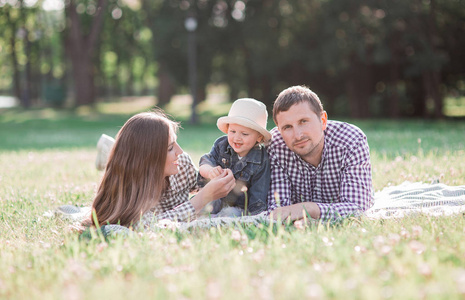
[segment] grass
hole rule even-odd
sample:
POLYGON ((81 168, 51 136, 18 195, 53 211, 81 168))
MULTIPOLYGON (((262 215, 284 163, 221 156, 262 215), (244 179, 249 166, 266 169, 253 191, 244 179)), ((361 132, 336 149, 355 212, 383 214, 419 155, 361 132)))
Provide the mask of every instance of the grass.
MULTIPOLYGON (((151 104, 146 100, 135 105, 106 103, 93 108, 83 108, 77 111, 42 109, 27 111, 12 109, 0 111, 0 299, 89 299, 93 298, 206 299, 461 299, 465 296, 465 220, 463 214, 444 217, 417 216, 394 220, 349 219, 339 224, 327 225, 312 223, 301 226, 249 226, 238 228, 215 228, 185 232, 166 230, 144 233, 131 238, 81 240, 69 228, 69 222, 44 216, 45 212, 64 204, 90 205, 101 174, 94 169, 95 143, 102 132, 113 136, 132 113, 149 108, 151 104)), ((420 121, 352 121, 366 132, 370 144, 375 190, 407 180, 429 182, 435 178, 448 185, 465 185, 465 121, 426 122, 420 121)), ((179 135, 180 145, 197 161, 220 134, 212 121, 227 111, 227 105, 205 105, 200 108, 202 125, 192 126, 188 125, 184 100, 180 100, 167 108, 184 126, 179 135)))

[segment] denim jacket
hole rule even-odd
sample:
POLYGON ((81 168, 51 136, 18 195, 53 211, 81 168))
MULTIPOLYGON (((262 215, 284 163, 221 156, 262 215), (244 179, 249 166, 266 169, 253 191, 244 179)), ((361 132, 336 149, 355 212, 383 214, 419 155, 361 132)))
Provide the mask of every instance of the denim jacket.
MULTIPOLYGON (((252 216, 267 210, 267 195, 270 183, 270 166, 267 152, 264 146, 259 144, 255 145, 246 156, 239 160, 238 155, 229 144, 226 136, 222 136, 216 140, 210 152, 202 156, 199 163, 199 166, 206 164, 213 166, 220 166, 231 170, 236 180, 236 187, 225 197, 221 199, 225 206, 236 206, 244 209, 245 205, 244 185, 247 187, 248 211, 252 216)), ((199 174, 198 180, 200 187, 208 181, 199 174)))

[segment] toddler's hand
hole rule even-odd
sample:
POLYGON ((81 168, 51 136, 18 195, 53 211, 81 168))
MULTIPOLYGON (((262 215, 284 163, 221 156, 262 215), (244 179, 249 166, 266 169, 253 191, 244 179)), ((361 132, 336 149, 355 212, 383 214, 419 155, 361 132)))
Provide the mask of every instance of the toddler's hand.
POLYGON ((209 179, 213 179, 217 177, 223 173, 223 169, 219 166, 215 167, 210 170, 208 175, 209 179))

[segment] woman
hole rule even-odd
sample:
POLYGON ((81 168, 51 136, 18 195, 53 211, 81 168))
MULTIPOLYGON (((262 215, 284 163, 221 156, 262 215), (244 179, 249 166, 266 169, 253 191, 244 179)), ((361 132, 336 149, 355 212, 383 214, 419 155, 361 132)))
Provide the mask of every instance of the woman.
MULTIPOLYGON (((160 111, 137 114, 130 118, 118 132, 115 143, 111 151, 105 171, 92 207, 99 225, 112 224, 119 224, 125 226, 139 226, 148 227, 156 219, 167 219, 183 221, 193 220, 205 205, 214 200, 223 197, 228 194, 235 184, 234 178, 230 170, 226 170, 217 180, 212 180, 199 192, 189 200, 189 193, 197 190, 196 180, 197 172, 189 156, 185 154, 176 141, 177 137, 178 124, 170 120, 160 111)), ((87 224, 97 225, 93 217, 87 224)))

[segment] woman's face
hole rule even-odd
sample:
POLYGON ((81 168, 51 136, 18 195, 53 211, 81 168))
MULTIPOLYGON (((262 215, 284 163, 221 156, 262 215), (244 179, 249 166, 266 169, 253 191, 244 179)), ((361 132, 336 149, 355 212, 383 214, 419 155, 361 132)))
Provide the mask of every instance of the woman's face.
POLYGON ((176 143, 177 137, 173 129, 171 127, 170 132, 170 137, 167 152, 166 163, 165 161, 164 175, 165 177, 177 174, 178 172, 178 164, 177 159, 179 155, 183 153, 183 152, 182 148, 176 143))

